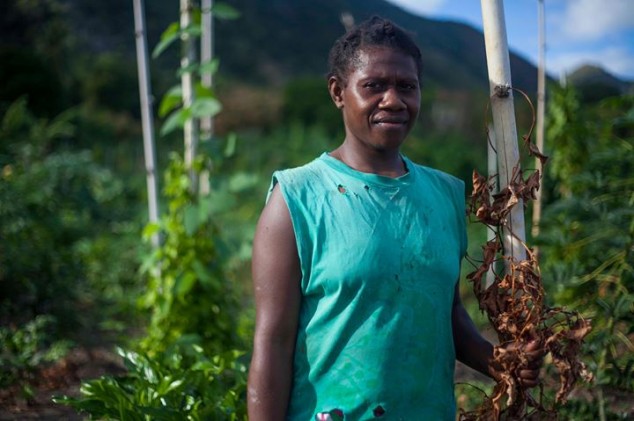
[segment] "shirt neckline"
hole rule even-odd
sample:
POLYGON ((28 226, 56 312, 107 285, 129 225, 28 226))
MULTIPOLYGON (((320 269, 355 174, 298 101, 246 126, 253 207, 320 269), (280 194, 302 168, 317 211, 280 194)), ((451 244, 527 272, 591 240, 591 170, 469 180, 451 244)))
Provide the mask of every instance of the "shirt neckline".
POLYGON ((415 175, 413 163, 408 158, 401 154, 401 158, 402 158, 408 171, 401 176, 394 178, 378 174, 361 172, 350 167, 343 162, 333 157, 327 152, 323 152, 319 159, 331 168, 337 171, 360 180, 366 183, 388 187, 402 187, 413 183, 415 175))

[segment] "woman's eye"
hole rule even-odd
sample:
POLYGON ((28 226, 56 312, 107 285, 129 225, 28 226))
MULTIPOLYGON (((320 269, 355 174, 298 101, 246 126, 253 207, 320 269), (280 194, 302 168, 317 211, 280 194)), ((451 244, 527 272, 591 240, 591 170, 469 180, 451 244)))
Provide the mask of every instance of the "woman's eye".
POLYGON ((364 86, 367 88, 372 89, 380 89, 382 86, 383 85, 379 82, 366 82, 364 86))
POLYGON ((414 84, 410 83, 402 83, 404 84, 400 84, 400 89, 404 90, 405 91, 411 91, 416 89, 418 87, 414 84))

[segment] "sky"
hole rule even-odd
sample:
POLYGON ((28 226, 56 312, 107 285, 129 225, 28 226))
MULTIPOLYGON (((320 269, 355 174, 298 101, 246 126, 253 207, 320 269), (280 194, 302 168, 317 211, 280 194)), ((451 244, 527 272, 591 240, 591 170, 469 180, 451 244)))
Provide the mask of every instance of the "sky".
MULTIPOLYGON (((545 33, 546 45, 545 54, 546 68, 549 75, 555 78, 559 78, 585 64, 598 65, 610 73, 625 80, 634 81, 634 0, 543 0, 545 8, 545 33)), ((507 0, 504 4, 507 38, 510 49, 536 65, 538 61, 538 0, 507 0)), ((412 13, 434 19, 459 21, 482 29, 481 1, 477 0, 387 0, 412 13)))

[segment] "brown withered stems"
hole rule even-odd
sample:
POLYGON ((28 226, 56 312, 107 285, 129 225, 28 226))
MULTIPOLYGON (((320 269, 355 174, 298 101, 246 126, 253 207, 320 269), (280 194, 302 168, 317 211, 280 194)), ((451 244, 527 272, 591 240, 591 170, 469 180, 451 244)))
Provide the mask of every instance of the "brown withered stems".
MULTIPOLYGON (((527 173, 526 178, 518 165, 513 169, 511 181, 497 193, 493 194, 496 177, 487 178, 473 171, 473 189, 469 205, 469 212, 479 222, 488 226, 497 232, 495 238, 483 245, 483 261, 479 262, 469 259, 476 269, 466 277, 473 283, 474 292, 480 304, 480 309, 485 312, 498 336, 499 343, 494 350, 494 366, 500 367, 499 377, 491 396, 487 396, 479 408, 470 412, 460 411, 459 419, 463 421, 480 420, 524 420, 535 419, 546 420, 557 419, 556 406, 564 403, 579 377, 589 381, 592 377, 579 357, 583 340, 590 330, 590 322, 577 313, 558 308, 548 308, 544 302, 544 291, 537 258, 533 250, 523 243, 527 256, 525 260, 518 260, 504 253, 500 231, 513 235, 508 221, 512 207, 535 199, 535 193, 540 187, 541 171, 547 159, 531 141, 532 125, 527 135, 523 136, 523 142, 531 156, 537 157, 541 168, 527 173), (544 383, 540 383, 538 399, 534 398, 528 389, 519 384, 517 373, 528 363, 522 349, 531 341, 538 341, 551 356, 551 360, 559 375, 559 386, 554 403, 548 409, 544 405, 544 383), (504 273, 495 273, 494 282, 486 288, 483 278, 496 261, 504 262, 504 273)), ((532 108, 530 101, 524 93, 519 91, 526 99, 532 108)))

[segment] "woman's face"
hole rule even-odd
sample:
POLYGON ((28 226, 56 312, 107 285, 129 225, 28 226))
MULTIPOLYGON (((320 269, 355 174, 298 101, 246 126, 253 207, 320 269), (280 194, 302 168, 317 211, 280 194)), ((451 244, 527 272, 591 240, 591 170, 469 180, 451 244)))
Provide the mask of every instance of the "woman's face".
POLYGON ((346 133, 346 141, 355 143, 359 146, 376 150, 398 150, 415 123, 420 107, 420 91, 417 68, 414 59, 401 51, 385 47, 370 47, 360 51, 354 68, 350 69, 345 82, 333 77, 329 80, 330 93, 336 105, 342 110, 346 133))

